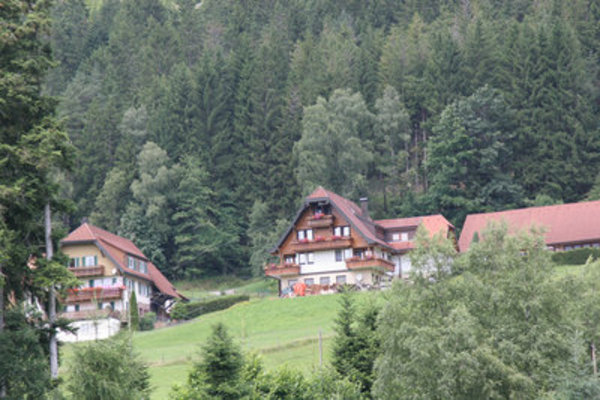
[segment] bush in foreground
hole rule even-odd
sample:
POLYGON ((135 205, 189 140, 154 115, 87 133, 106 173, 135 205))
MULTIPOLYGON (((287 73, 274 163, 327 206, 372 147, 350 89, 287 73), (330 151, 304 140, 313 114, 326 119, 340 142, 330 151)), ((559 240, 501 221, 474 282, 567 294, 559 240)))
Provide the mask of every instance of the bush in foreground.
POLYGON ((86 400, 135 400, 148 399, 150 394, 149 377, 148 368, 133 351, 130 341, 126 340, 108 340, 95 342, 75 348, 75 355, 69 367, 70 375, 67 388, 73 399, 86 400))

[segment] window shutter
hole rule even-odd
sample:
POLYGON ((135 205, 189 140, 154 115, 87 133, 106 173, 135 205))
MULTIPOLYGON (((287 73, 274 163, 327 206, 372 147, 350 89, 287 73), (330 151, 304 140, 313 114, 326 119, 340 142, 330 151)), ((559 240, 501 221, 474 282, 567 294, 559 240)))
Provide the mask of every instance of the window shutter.
POLYGON ((94 265, 98 265, 98 258, 95 254, 94 259, 94 265))
POLYGON ((85 257, 81 257, 81 266, 84 267, 86 266, 85 259, 85 257))

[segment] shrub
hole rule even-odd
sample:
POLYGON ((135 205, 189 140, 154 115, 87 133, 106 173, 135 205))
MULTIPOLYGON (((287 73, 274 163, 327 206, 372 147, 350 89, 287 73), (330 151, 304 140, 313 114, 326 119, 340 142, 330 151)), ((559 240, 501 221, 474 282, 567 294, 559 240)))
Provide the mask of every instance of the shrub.
POLYGON ((138 354, 133 351, 132 346, 129 340, 109 340, 95 342, 75 347, 75 354, 70 363, 70 374, 67 387, 73 399, 90 400, 118 399, 123 400, 136 400, 149 398, 150 391, 148 367, 140 359, 138 354))
POLYGON ((579 248, 573 250, 558 252, 553 253, 551 259, 558 265, 580 265, 585 264, 590 256, 594 259, 600 259, 600 248, 579 248))
POLYGON ((184 303, 180 302, 176 303, 171 312, 171 317, 175 319, 192 319, 204 314, 226 309, 237 303, 250 300, 248 295, 232 295, 230 296, 223 296, 199 302, 189 303, 184 303))
POLYGON ((156 321, 156 314, 153 312, 148 312, 144 314, 139 323, 139 329, 140 331, 144 331, 153 330, 154 328, 154 324, 156 321))

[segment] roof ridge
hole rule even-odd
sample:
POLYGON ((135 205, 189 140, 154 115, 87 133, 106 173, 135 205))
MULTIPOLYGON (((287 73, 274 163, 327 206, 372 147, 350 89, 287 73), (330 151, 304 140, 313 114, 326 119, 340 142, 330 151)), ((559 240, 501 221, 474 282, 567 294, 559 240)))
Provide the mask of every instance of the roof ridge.
POLYGON ((512 212, 516 212, 525 210, 542 209, 546 208, 546 209, 559 207, 563 207, 567 206, 567 207, 588 205, 594 203, 600 203, 600 200, 588 200, 590 201, 573 202, 567 203, 555 204, 536 206, 524 207, 513 209, 493 211, 467 214, 467 216, 473 216, 495 214, 512 212))

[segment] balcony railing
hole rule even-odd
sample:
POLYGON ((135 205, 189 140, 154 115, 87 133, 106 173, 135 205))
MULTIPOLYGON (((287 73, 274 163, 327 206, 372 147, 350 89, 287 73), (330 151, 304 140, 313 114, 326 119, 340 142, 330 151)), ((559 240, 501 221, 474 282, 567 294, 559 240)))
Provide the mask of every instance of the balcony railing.
POLYGON ((363 257, 363 258, 354 256, 356 257, 346 258, 346 264, 347 268, 352 270, 363 269, 378 269, 383 270, 394 271, 394 264, 390 261, 386 260, 382 258, 374 257, 363 257))
POLYGON ((332 226, 333 222, 333 216, 331 215, 317 214, 312 217, 308 219, 308 223, 309 227, 316 228, 327 228, 332 226))
POLYGON ((114 287, 98 287, 78 289, 72 289, 68 291, 66 302, 69 303, 86 302, 95 300, 100 301, 117 299, 121 299, 125 286, 116 286, 114 287))
POLYGON ((102 265, 95 265, 97 266, 75 267, 69 267, 68 269, 77 277, 104 276, 105 267, 102 265))
POLYGON ((265 267, 265 276, 278 276, 297 275, 300 273, 300 269, 299 265, 291 263, 286 263, 282 264, 270 264, 265 267))
POLYGON ((79 311, 63 312, 59 315, 63 318, 74 320, 99 319, 110 317, 124 321, 123 320, 127 320, 127 314, 119 311, 112 311, 108 309, 101 310, 87 310, 79 311))
POLYGON ((301 252, 323 250, 346 248, 351 247, 352 243, 352 237, 334 237, 329 238, 321 238, 317 237, 313 240, 304 240, 296 241, 292 242, 292 248, 297 252, 301 252))

